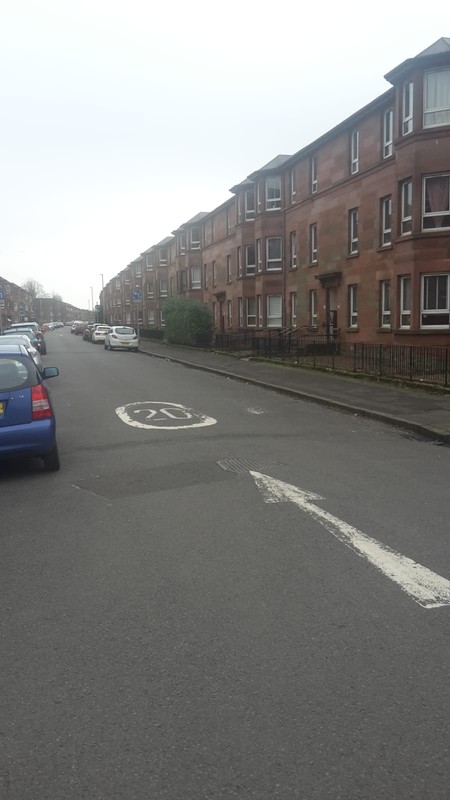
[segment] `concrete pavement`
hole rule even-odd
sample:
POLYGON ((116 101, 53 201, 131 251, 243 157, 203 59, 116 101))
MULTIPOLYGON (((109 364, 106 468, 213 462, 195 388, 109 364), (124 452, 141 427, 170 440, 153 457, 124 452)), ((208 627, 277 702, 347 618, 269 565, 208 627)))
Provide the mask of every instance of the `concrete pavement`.
POLYGON ((428 391, 415 388, 402 387, 359 377, 354 378, 316 370, 237 357, 229 354, 141 339, 140 350, 147 355, 183 364, 188 367, 207 371, 240 381, 251 383, 296 397, 372 418, 400 427, 444 444, 450 444, 450 394, 428 391))

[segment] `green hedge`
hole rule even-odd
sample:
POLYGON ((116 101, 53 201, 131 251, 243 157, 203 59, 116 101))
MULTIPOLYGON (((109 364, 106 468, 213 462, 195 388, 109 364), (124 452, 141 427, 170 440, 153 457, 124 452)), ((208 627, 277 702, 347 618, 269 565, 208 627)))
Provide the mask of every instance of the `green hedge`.
POLYGON ((193 345, 195 346, 200 338, 205 339, 210 338, 212 334, 213 322, 212 314, 208 307, 199 301, 183 297, 167 298, 164 304, 165 332, 165 337, 167 341, 178 344, 193 345))

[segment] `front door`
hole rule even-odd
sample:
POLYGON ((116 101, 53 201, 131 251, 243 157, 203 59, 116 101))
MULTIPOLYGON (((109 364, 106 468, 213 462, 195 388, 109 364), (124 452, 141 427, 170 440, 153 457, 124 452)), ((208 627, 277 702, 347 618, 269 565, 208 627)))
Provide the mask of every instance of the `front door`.
POLYGON ((328 339, 333 339, 336 335, 338 326, 337 309, 337 293, 335 287, 328 287, 326 291, 326 330, 328 339))

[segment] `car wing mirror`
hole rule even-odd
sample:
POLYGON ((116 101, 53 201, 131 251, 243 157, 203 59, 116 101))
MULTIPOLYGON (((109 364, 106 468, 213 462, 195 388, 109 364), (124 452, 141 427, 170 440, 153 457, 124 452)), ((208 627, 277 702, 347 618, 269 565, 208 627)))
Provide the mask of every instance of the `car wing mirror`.
POLYGON ((56 367, 45 367, 42 373, 43 378, 45 379, 58 376, 59 374, 59 369, 56 367))

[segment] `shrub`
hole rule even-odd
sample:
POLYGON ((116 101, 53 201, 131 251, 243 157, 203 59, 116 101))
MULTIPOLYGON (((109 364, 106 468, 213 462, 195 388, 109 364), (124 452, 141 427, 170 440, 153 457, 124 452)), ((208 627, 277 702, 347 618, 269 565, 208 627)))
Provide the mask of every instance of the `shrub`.
POLYGON ((211 311, 200 301, 183 297, 167 298, 164 304, 165 334, 167 341, 178 344, 195 345, 199 342, 209 341, 212 332, 213 322, 211 311))

